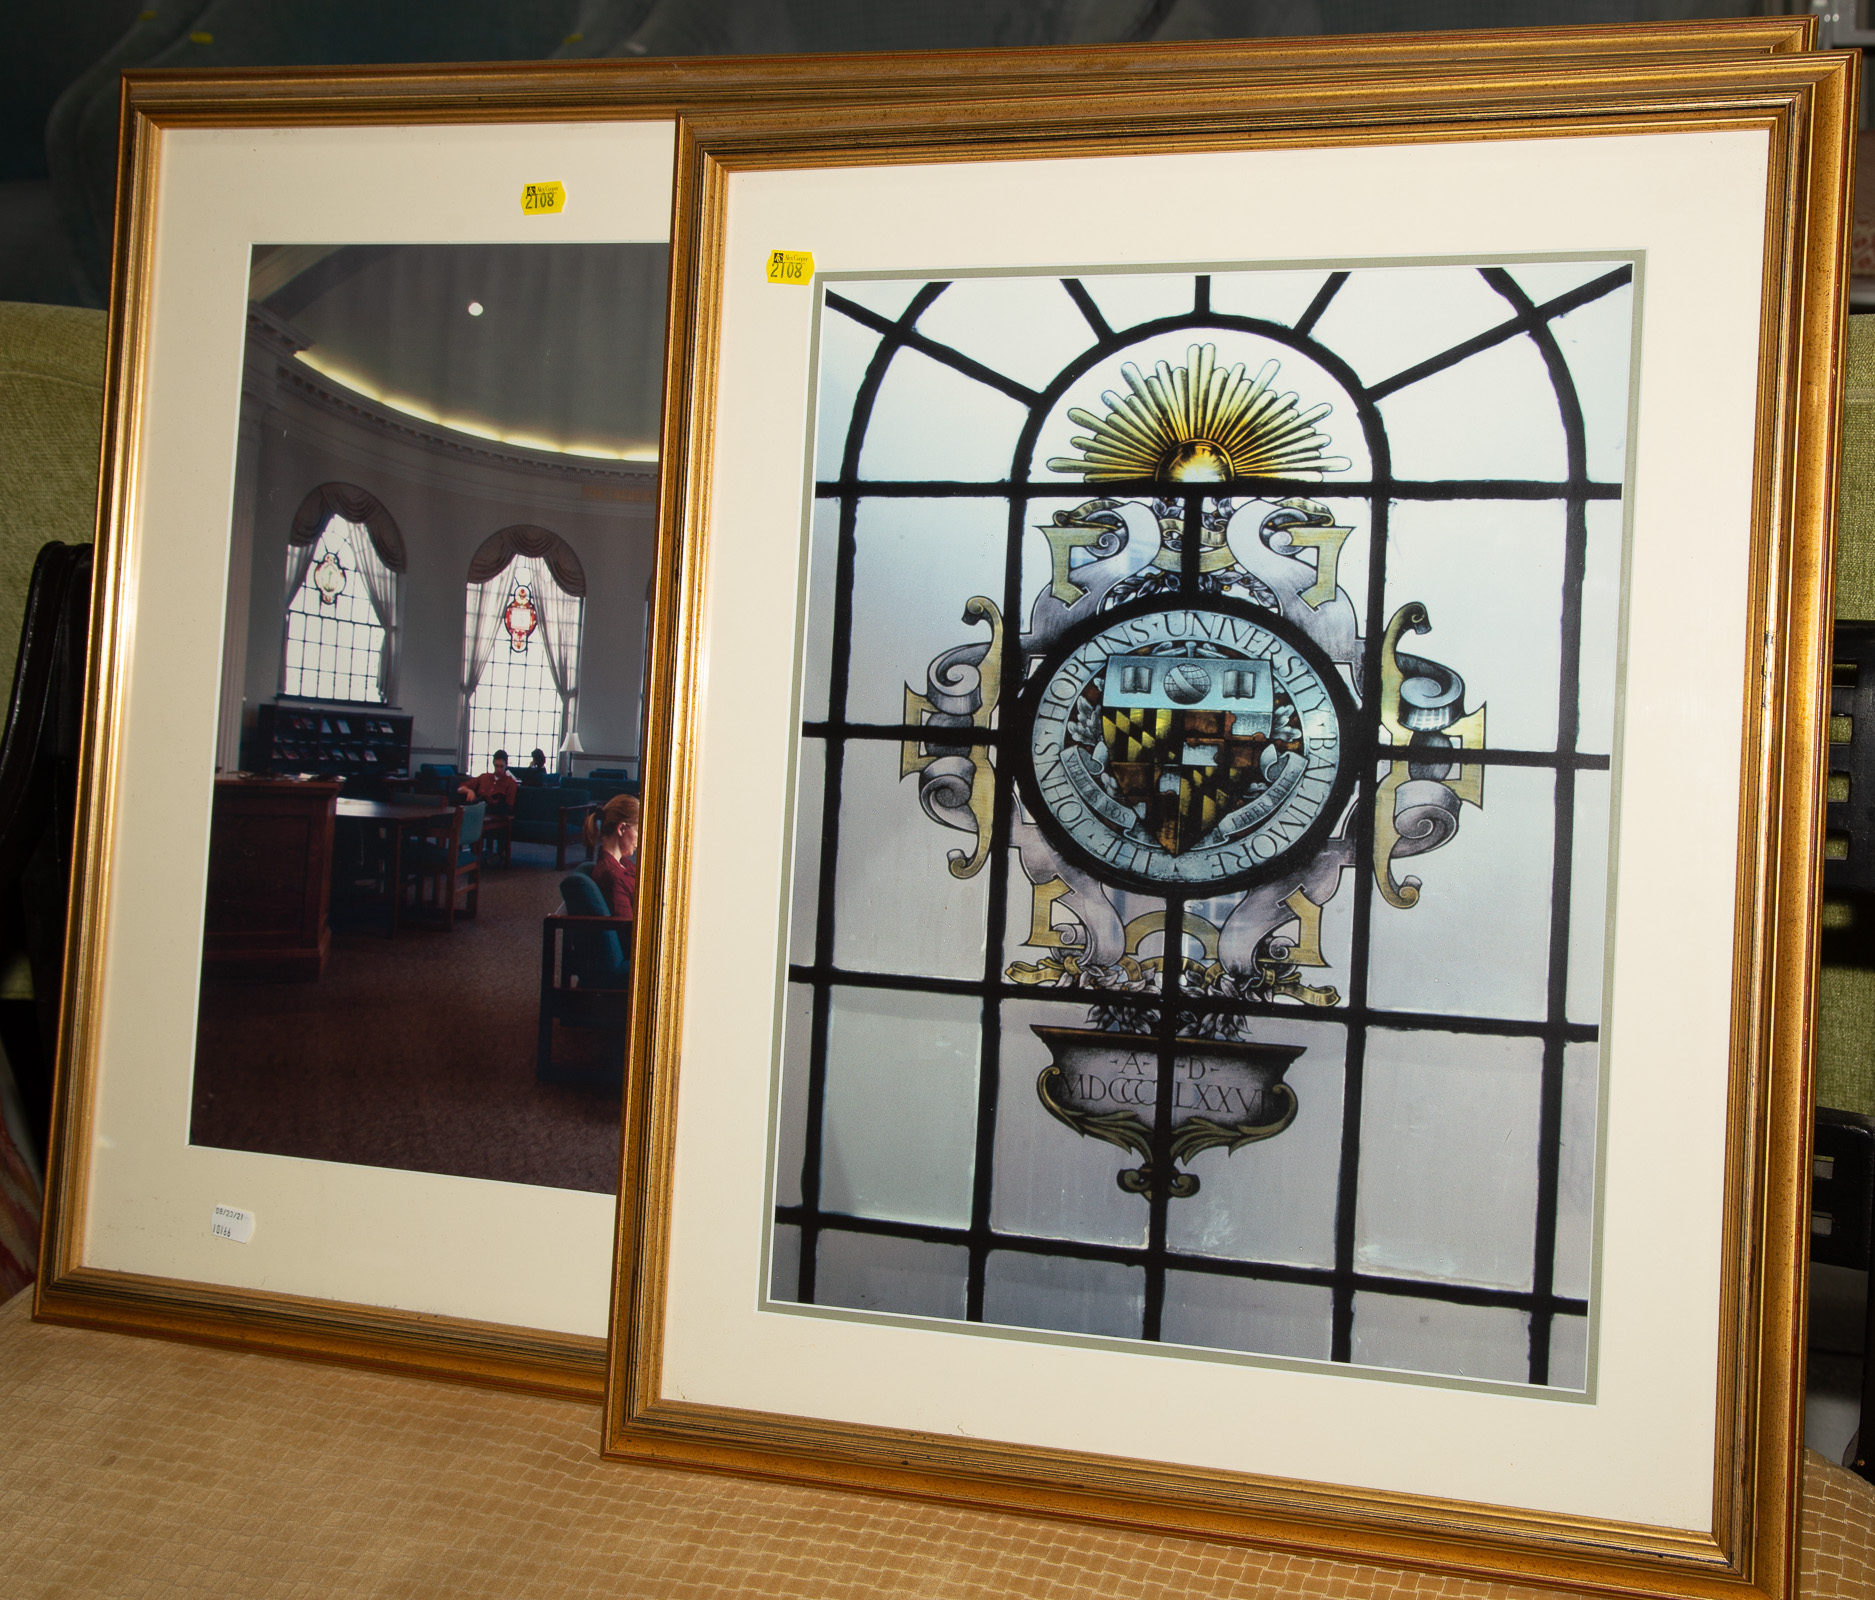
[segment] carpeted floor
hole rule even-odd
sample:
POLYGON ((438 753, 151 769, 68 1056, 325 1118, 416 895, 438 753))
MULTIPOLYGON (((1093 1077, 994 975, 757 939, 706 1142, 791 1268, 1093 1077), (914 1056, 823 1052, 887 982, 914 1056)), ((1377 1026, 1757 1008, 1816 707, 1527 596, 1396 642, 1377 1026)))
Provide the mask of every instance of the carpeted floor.
MULTIPOLYGON (((191 1142, 201 1145, 607 1193, 616 1192, 619 1102, 614 1094, 539 1084, 535 1078, 541 922, 561 901, 551 850, 517 844, 511 868, 484 870, 478 915, 446 932, 403 928, 389 941, 380 933, 334 931, 330 960, 316 983, 205 983, 199 1017, 191 1142)), ((569 1056, 587 1040, 567 1039, 569 1056)))

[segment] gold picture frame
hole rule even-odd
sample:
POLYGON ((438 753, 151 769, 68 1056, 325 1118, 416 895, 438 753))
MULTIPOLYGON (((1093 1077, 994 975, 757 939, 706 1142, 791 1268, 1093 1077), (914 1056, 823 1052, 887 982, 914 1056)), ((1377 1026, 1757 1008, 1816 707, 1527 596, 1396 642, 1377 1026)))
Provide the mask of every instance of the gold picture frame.
MULTIPOLYGON (((1856 61, 1836 54, 1669 61, 1481 62, 1435 78, 1393 70, 1382 45, 1343 41, 1335 74, 1271 74, 1253 85, 1084 79, 1073 97, 903 97, 868 106, 699 111, 681 116, 654 681, 672 715, 647 753, 645 871, 605 1444, 608 1455, 1597 1589, 1661 1595, 1790 1594, 1795 1574, 1809 1097, 1835 452, 1856 61), (1681 638, 1646 577, 1629 576, 1618 909, 1611 913, 1617 1097, 1602 1126, 1595 1349, 1586 1404, 1541 1415, 1524 1394, 1483 1397, 1251 1364, 1197 1373, 1246 1433, 1223 1441, 1140 1346, 897 1317, 781 1315, 767 1297, 783 990, 797 710, 811 482, 816 291, 764 269, 785 250, 842 279, 1121 269, 1210 273, 1220 264, 1492 259, 1494 252, 1630 250, 1648 263, 1633 471, 1651 490, 1701 457, 1698 440, 1664 443, 1704 405, 1666 365, 1700 343, 1701 276, 1656 227, 1675 162, 1696 147, 1758 153, 1730 175, 1750 210, 1701 240, 1743 336, 1724 359, 1732 401, 1725 627, 1697 640, 1720 653, 1696 700, 1722 734, 1719 820, 1673 852, 1636 850, 1629 836, 1668 790, 1657 724, 1681 638), (1688 1118, 1671 1176, 1703 1196, 1690 1251, 1700 1262, 1678 1379, 1643 1334, 1652 1218, 1671 1191, 1642 1181, 1652 1127, 1678 1108, 1688 1118), (1048 195, 1101 196, 1086 212, 1159 202, 1190 225, 1177 250, 1060 239, 1023 213, 1023 174, 1040 172, 1048 195), (1297 249, 1256 251, 1222 197, 1332 192, 1362 220, 1297 249), (1677 935, 1690 985, 1636 1010, 1636 952, 1660 947, 1692 864, 1718 896, 1677 935), (1550 203, 1541 219, 1501 180, 1510 140, 1550 203), (1436 196, 1471 225, 1414 223, 1436 196)), ((1649 561, 1702 557, 1656 500, 1633 510, 1629 549, 1649 561)))
MULTIPOLYGON (((122 878, 129 748, 162 734, 132 697, 161 692, 134 651, 139 612, 151 605, 150 573, 178 556, 216 562, 225 516, 215 510, 178 544, 173 530, 152 536, 148 519, 164 502, 147 477, 173 450, 152 390, 152 342, 176 304, 179 278, 158 283, 160 203, 175 189, 177 149, 207 133, 246 134, 273 148, 384 129, 430 130, 406 149, 497 127, 510 154, 523 159, 540 128, 668 126, 683 107, 890 102, 917 95, 1021 98, 1080 80, 1095 67, 1171 86, 1200 71, 1221 87, 1276 69, 1314 75, 1342 60, 1346 44, 1332 39, 820 60, 656 61, 127 74, 123 99, 97 572, 59 1068, 36 1316, 48 1321, 194 1340, 565 1394, 598 1396, 604 1379, 604 1345, 598 1331, 555 1332, 530 1325, 525 1303, 480 1316, 376 1302, 342 1270, 309 1293, 231 1280, 197 1265, 156 1268, 100 1247, 98 1229, 125 1209, 99 1189, 110 1072, 136 1082, 151 1052, 175 1048, 184 1027, 173 1014, 133 1039, 122 1031, 137 1002, 114 989, 113 937, 148 946, 176 932, 166 905, 182 906, 182 943, 195 939, 193 887, 184 874, 174 901, 122 878)), ((1523 55, 1618 56, 1637 65, 1719 52, 1751 57, 1799 54, 1815 39, 1811 19, 1772 19, 1717 26, 1671 24, 1629 29, 1549 29, 1502 35, 1401 35, 1368 47, 1369 59, 1397 61, 1429 76, 1523 55)), ((172 1087, 152 1109, 171 1126, 187 1116, 172 1087)), ((184 835, 205 825, 204 796, 174 817, 184 835)), ((226 292, 199 311, 226 326, 238 303, 226 292)), ((420 220, 386 222, 371 223, 395 238, 421 238, 420 220)), ((400 168, 350 169, 357 194, 400 168)), ((443 159, 444 176, 487 155, 443 159)), ((174 1175, 155 1172, 152 1192, 160 1201, 174 1175)), ((233 203, 262 180, 237 175, 233 203)), ((579 1273, 604 1271, 590 1248, 579 1273)))

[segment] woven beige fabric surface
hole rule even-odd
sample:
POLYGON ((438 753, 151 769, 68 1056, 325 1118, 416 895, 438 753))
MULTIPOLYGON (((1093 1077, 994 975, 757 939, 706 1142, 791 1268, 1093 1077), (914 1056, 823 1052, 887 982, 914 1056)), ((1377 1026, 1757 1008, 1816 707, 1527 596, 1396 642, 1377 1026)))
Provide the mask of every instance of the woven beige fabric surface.
MULTIPOLYGON (((22 1295, 0 1308, 0 1594, 11 1600, 87 1597, 502 1597, 800 1597, 804 1600, 1010 1596, 1028 1600, 1277 1596, 1493 1599, 1550 1592, 1273 1553, 1265 1550, 600 1461, 596 1407, 32 1323, 22 1295)), ((1817 1597, 1875 1595, 1875 1490, 1813 1454, 1806 1469, 1802 1592, 1817 1597)))

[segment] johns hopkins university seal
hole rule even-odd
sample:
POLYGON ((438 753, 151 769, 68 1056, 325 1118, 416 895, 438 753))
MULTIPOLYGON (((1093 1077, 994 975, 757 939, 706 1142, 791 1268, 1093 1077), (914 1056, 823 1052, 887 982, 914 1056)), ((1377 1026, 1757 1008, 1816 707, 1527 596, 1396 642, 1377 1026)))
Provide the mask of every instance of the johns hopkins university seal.
POLYGON ((1338 672, 1306 635, 1270 610, 1207 595, 1192 601, 1148 600, 1102 612, 1068 633, 1029 680, 1022 695, 1019 779, 1029 811, 1062 852, 1101 880, 1136 891, 1211 896, 1262 881, 1318 847, 1342 811, 1354 781, 1353 756, 1342 735, 1355 724, 1352 700, 1338 672))

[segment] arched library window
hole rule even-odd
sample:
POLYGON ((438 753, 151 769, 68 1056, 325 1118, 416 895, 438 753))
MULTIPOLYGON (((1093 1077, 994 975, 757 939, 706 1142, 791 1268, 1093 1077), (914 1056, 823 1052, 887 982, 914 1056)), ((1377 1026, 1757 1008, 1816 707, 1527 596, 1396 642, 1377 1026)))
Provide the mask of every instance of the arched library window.
POLYGON ((283 695, 328 700, 386 704, 393 700, 397 656, 402 577, 406 568, 405 546, 394 518, 376 497, 355 485, 334 482, 320 485, 304 497, 288 534, 280 691, 283 695))
POLYGON ((568 734, 576 729, 587 578, 575 552, 560 535, 532 525, 513 525, 494 534, 478 548, 470 564, 466 591, 461 746, 467 772, 485 771, 495 749, 505 748, 519 767, 533 748, 545 749, 552 761, 568 734))

